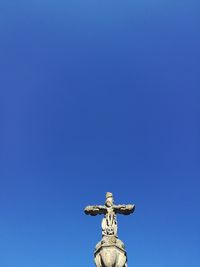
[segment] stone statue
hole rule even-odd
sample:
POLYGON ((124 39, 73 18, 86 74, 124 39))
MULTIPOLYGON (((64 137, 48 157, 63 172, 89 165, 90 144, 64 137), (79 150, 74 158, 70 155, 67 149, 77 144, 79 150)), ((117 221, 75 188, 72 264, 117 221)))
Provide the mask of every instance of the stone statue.
POLYGON ((86 215, 90 215, 95 216, 99 214, 103 214, 104 216, 102 223, 102 239, 96 246, 94 255, 95 257, 95 261, 96 267, 127 267, 127 256, 124 245, 122 241, 118 239, 117 230, 117 214, 121 214, 128 215, 132 213, 135 209, 135 205, 127 204, 129 205, 114 205, 113 193, 107 192, 106 195, 106 200, 105 205, 91 206, 87 206, 84 211, 86 215))

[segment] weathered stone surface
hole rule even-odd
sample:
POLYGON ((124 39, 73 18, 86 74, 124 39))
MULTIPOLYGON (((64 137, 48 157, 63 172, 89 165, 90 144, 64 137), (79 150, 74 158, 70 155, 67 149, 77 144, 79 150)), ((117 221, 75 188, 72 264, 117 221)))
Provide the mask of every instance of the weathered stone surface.
POLYGON ((135 205, 127 204, 129 205, 114 205, 113 193, 108 192, 106 195, 106 200, 105 205, 87 206, 85 209, 85 214, 95 216, 99 214, 103 214, 104 216, 102 223, 102 240, 97 244, 95 248, 94 257, 95 263, 97 267, 127 267, 127 257, 124 244, 119 238, 118 240, 117 231, 117 214, 121 214, 128 215, 132 213, 135 209, 135 205))

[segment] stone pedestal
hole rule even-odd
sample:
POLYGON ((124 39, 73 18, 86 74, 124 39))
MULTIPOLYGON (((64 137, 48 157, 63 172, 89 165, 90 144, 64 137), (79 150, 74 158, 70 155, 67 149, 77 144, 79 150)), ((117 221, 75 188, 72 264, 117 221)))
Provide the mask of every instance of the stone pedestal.
POLYGON ((123 242, 114 236, 104 236, 102 239, 96 246, 94 254, 96 267, 127 267, 127 257, 125 249, 123 242))

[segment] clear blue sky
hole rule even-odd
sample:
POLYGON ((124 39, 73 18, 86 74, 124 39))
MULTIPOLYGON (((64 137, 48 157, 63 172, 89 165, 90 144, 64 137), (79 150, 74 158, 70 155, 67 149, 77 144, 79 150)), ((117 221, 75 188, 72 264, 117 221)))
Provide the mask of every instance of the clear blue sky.
POLYGON ((129 267, 200 267, 200 217, 199 213, 200 195, 200 55, 200 2, 196 0, 55 0, 1 0, 0 5, 0 183, 0 267, 68 267, 93 266, 93 248, 100 238, 100 227, 101 217, 91 217, 83 215, 83 208, 88 204, 103 204, 106 191, 113 192, 117 203, 136 203, 136 211, 134 215, 119 218, 119 236, 125 243, 128 251, 129 267))

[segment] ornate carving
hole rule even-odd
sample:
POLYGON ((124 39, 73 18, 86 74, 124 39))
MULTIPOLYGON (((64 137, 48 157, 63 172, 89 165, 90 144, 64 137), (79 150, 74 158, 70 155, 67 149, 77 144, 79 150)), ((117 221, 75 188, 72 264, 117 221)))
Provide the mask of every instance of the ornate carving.
POLYGON ((135 209, 135 205, 127 204, 129 205, 114 205, 113 193, 107 192, 106 197, 105 205, 87 206, 84 211, 86 215, 95 216, 99 214, 103 214, 104 216, 101 226, 102 228, 102 240, 96 245, 94 254, 95 258, 95 263, 97 267, 127 267, 127 257, 124 244, 119 238, 118 240, 117 231, 117 214, 121 214, 128 215, 132 213, 135 209))

